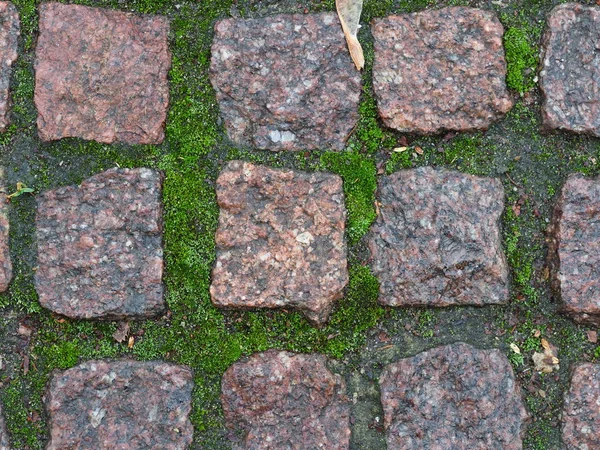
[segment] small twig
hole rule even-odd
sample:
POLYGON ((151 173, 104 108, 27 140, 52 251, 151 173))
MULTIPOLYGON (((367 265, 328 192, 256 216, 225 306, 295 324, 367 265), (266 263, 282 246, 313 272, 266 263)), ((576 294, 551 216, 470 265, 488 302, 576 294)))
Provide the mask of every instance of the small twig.
POLYGON ((522 189, 522 186, 521 186, 514 181, 510 176, 508 173, 505 173, 506 176, 511 183, 517 187, 517 188, 522 189))
POLYGON ((359 125, 359 121, 357 121, 357 122, 351 130, 349 134, 346 137, 344 141, 344 142, 346 145, 349 139, 350 139, 357 129, 359 125))

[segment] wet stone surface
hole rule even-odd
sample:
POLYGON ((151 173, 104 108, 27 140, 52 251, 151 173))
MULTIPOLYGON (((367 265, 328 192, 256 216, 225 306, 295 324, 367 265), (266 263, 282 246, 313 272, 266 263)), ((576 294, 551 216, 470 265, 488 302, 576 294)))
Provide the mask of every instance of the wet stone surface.
POLYGON ((38 267, 35 273, 35 283, 41 305, 57 313, 74 318, 120 319, 128 317, 139 318, 152 317, 162 312, 164 308, 162 278, 163 270, 161 189, 162 175, 154 170, 141 168, 137 169, 112 169, 87 179, 79 186, 68 186, 45 192, 37 196, 36 230, 38 250, 38 267))
POLYGON ((232 434, 233 450, 254 449, 275 450, 287 448, 302 450, 322 449, 327 450, 344 450, 349 448, 350 434, 350 404, 346 396, 344 382, 340 376, 332 373, 326 366, 326 358, 321 355, 295 354, 283 351, 272 350, 253 355, 247 361, 236 363, 225 372, 222 383, 222 403, 228 428, 240 433, 232 434))
POLYGON ((5 182, 4 169, 0 167, 0 292, 3 292, 7 290, 12 277, 12 265, 10 256, 9 241, 9 228, 8 205, 5 199, 6 191, 4 186, 5 182))
POLYGON ((66 371, 54 373, 48 387, 45 402, 50 419, 50 441, 45 450, 54 450, 71 448, 96 450, 101 449, 131 450, 136 449, 171 450, 186 450, 192 441, 193 429, 188 417, 191 409, 191 394, 193 386, 192 372, 188 368, 162 362, 141 362, 126 360, 113 361, 89 361, 66 371))
POLYGON ((524 430, 524 422, 528 417, 521 398, 520 390, 516 384, 512 368, 506 356, 499 350, 479 350, 463 342, 433 349, 399 361, 386 367, 380 379, 381 397, 384 410, 384 421, 389 449, 413 449, 434 448, 438 450, 514 450, 522 448, 521 434, 524 430))
POLYGON ((217 22, 212 50, 210 75, 229 137, 238 144, 246 144, 256 148, 274 150, 343 149, 346 139, 358 120, 358 106, 361 90, 361 76, 354 66, 348 53, 341 27, 334 13, 321 14, 281 15, 249 20, 228 19, 217 22))
POLYGON ((5 425, 3 415, 2 409, 2 405, 0 402, 0 450, 10 450, 8 436, 5 425))
POLYGON ((463 7, 452 7, 441 9, 376 19, 372 22, 372 31, 375 43, 375 60, 373 70, 373 86, 380 116, 388 127, 405 132, 432 134, 448 130, 468 130, 485 129, 495 120, 499 118, 511 108, 512 102, 505 85, 506 66, 502 42, 503 28, 493 12, 463 7))
POLYGON ((348 276, 344 235, 346 214, 342 182, 340 176, 323 173, 308 173, 270 168, 240 161, 231 161, 217 179, 217 199, 220 209, 219 225, 216 234, 217 256, 210 290, 213 303, 218 306, 236 308, 290 308, 302 311, 309 320, 318 325, 326 322, 335 300, 341 299, 348 276))
POLYGON ((540 86, 544 96, 542 111, 543 124, 546 128, 567 130, 593 134, 600 137, 600 86, 598 80, 600 76, 600 60, 598 56, 600 37, 600 8, 586 6, 574 3, 569 3, 555 7, 549 15, 543 40, 543 55, 542 59, 543 69, 540 73, 540 86))
POLYGON ((13 4, 9 2, 0 2, 0 131, 4 130, 8 124, 9 89, 11 74, 11 66, 17 58, 18 40, 20 29, 18 12, 13 4))
POLYGON ((576 366, 572 375, 570 389, 565 398, 563 418, 562 438, 567 450, 590 450, 600 448, 600 365, 587 363, 576 366))
POLYGON ((156 144, 163 141, 169 92, 167 77, 171 57, 167 40, 169 28, 168 19, 158 16, 141 16, 114 10, 44 2, 40 7, 40 34, 37 42, 35 69, 35 103, 38 110, 38 129, 41 140, 55 140, 67 137, 75 137, 107 143, 119 141, 131 144, 156 144))
POLYGON ((428 306, 444 306, 456 304, 482 305, 503 303, 508 300, 508 269, 502 249, 499 223, 504 204, 504 192, 501 182, 497 179, 478 177, 448 170, 423 167, 417 169, 400 171, 379 180, 378 196, 380 203, 378 217, 367 238, 372 257, 371 262, 372 271, 380 280, 380 303, 391 306, 423 305, 428 306))
POLYGON ((551 281, 555 294, 561 298, 563 310, 577 321, 600 326, 600 178, 588 178, 580 174, 573 174, 567 178, 556 204, 552 224, 549 231, 550 242, 549 247, 549 264, 551 271, 551 281))

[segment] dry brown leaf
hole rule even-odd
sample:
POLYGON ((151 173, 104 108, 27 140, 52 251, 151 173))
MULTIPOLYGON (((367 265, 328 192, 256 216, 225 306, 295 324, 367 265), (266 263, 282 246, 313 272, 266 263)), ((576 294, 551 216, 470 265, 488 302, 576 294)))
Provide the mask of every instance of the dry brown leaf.
POLYGON ((352 59, 357 69, 360 70, 364 68, 364 57, 362 48, 357 38, 357 33, 360 26, 359 23, 363 4, 363 0, 336 0, 336 7, 337 11, 352 59))
POLYGON ((541 344, 544 349, 544 353, 535 352, 532 357, 534 364, 535 370, 544 373, 550 373, 554 371, 559 369, 558 349, 553 345, 546 340, 547 339, 541 338, 541 344))
POLYGON ((593 330, 588 330, 587 333, 587 338, 590 343, 594 343, 594 344, 598 342, 598 339, 597 332, 593 330))
POLYGON ((546 267, 543 269, 542 276, 543 280, 548 280, 550 276, 550 271, 548 267, 546 267))
POLYGON ((133 348, 135 341, 134 337, 132 336, 130 336, 128 340, 128 347, 129 349, 133 348))
POLYGON ((415 152, 420 155, 423 155, 424 153, 423 149, 421 147, 417 146, 415 148, 415 152))
POLYGON ((27 338, 31 337, 32 333, 32 329, 22 324, 20 324, 18 328, 18 334, 22 336, 27 338))
POLYGON ((374 204, 376 212, 376 216, 380 216, 380 206, 382 206, 381 202, 375 201, 374 204))
POLYGON ((546 398, 546 393, 545 391, 540 389, 539 391, 538 389, 538 394, 541 396, 539 397, 546 398))
POLYGON ((128 322, 121 322, 118 327, 116 331, 112 335, 115 340, 120 343, 124 342, 126 339, 129 333, 130 327, 128 322))

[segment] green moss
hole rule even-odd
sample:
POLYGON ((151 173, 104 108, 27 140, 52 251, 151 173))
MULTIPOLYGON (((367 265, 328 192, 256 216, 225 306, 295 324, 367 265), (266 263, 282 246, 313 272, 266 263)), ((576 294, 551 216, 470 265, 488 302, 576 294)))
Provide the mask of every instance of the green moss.
MULTIPOLYGON (((41 424, 31 421, 34 410, 38 415, 41 411, 33 409, 28 400, 31 385, 22 379, 14 379, 4 388, 1 398, 4 407, 3 411, 6 418, 6 427, 10 434, 11 443, 14 448, 23 449, 30 449, 41 450, 42 447, 38 437, 41 431, 41 424)), ((35 390, 34 395, 39 394, 35 390)))
POLYGON ((377 303, 379 288, 379 283, 377 279, 368 268, 354 263, 350 267, 350 280, 345 298, 340 304, 333 315, 327 328, 331 331, 338 333, 332 338, 327 340, 326 349, 327 353, 334 357, 340 358, 350 351, 358 350, 365 343, 365 333, 376 325, 385 312, 377 303))
POLYGON ((401 169, 407 169, 412 167, 413 163, 411 156, 412 152, 408 148, 405 150, 397 150, 392 152, 389 159, 386 162, 385 170, 387 175, 389 175, 401 169))
POLYGON ((538 62, 536 48, 530 44, 527 32, 523 29, 514 27, 509 27, 504 35, 504 41, 505 53, 507 64, 507 73, 506 80, 508 87, 521 94, 530 91, 535 85, 536 70, 538 62))
POLYGON ((425 338, 430 338, 434 336, 434 329, 436 322, 436 318, 433 310, 425 309, 419 310, 418 318, 417 333, 421 336, 425 338))
POLYGON ((376 168, 374 159, 356 152, 332 153, 334 152, 324 153, 321 159, 323 165, 329 170, 340 175, 344 181, 344 189, 348 214, 347 231, 350 245, 355 244, 366 232, 376 217, 374 205, 375 200, 376 180, 376 168))
POLYGON ((489 149, 484 148, 481 134, 462 134, 451 140, 448 145, 444 146, 443 156, 445 164, 458 167, 459 169, 472 174, 483 175, 488 173, 489 169, 489 149))
POLYGON ((389 14, 394 2, 393 0, 364 0, 361 21, 365 23, 369 23, 373 18, 384 17, 389 14))
MULTIPOLYGON (((394 145, 395 138, 392 132, 386 129, 380 124, 372 83, 372 71, 374 59, 374 50, 373 43, 371 39, 362 38, 364 34, 360 34, 365 60, 365 67, 363 73, 363 84, 361 101, 359 107, 359 120, 348 141, 348 148, 352 150, 359 150, 365 153, 372 154, 384 147, 390 147, 394 145)), ((385 9, 385 2, 381 2, 381 7, 385 9)), ((370 11, 374 13, 377 11, 370 11)))
MULTIPOLYGON (((367 26, 359 31, 367 59, 358 123, 344 153, 307 152, 277 153, 235 148, 224 137, 215 97, 207 76, 214 19, 227 16, 234 1, 169 3, 159 0, 86 0, 80 3, 168 15, 171 20, 170 47, 174 55, 170 78, 170 101, 165 144, 154 146, 105 145, 71 138, 51 143, 40 143, 35 128, 33 46, 38 25, 35 0, 15 0, 22 22, 21 54, 14 70, 11 90, 14 103, 11 129, 0 140, 11 186, 21 180, 38 191, 78 182, 112 166, 130 167, 145 166, 164 170, 164 238, 166 267, 165 284, 169 314, 158 319, 131 323, 133 349, 111 337, 119 324, 59 319, 41 308, 34 289, 35 245, 34 238, 35 198, 25 195, 11 202, 11 248, 15 276, 8 294, 0 295, 0 307, 10 308, 13 325, 24 320, 36 329, 31 342, 29 371, 26 375, 20 367, 1 380, 0 396, 15 449, 43 449, 48 429, 41 399, 52 369, 65 369, 85 360, 126 356, 142 360, 163 359, 191 366, 196 376, 191 419, 196 433, 192 448, 228 449, 219 398, 221 374, 241 356, 272 348, 321 353, 350 362, 365 358, 373 368, 390 362, 385 345, 374 351, 371 339, 375 327, 403 343, 393 358, 409 356, 434 345, 465 338, 477 345, 499 346, 497 339, 518 344, 523 353, 519 359, 507 350, 523 387, 532 383, 531 353, 539 349, 540 341, 533 333, 538 330, 560 349, 561 367, 559 383, 552 377, 535 378, 548 397, 527 392, 527 405, 537 420, 530 425, 525 442, 525 449, 551 448, 561 439, 549 424, 556 422, 570 363, 600 358, 600 348, 586 341, 585 329, 558 315, 543 278, 545 229, 551 201, 569 171, 580 171, 591 175, 600 172, 600 142, 593 138, 540 134, 539 109, 520 102, 487 132, 428 137, 406 136, 410 143, 406 152, 393 152, 400 135, 385 128, 378 119, 372 87, 373 44, 367 26), (336 304, 327 325, 320 329, 311 326, 301 314, 282 311, 223 312, 212 305, 209 293, 210 275, 215 256, 214 235, 218 218, 214 186, 221 165, 232 158, 306 171, 329 170, 342 176, 348 212, 349 283, 343 299, 336 304), (385 172, 425 165, 448 167, 470 173, 500 177, 505 184, 507 208, 502 220, 505 250, 513 282, 510 304, 473 310, 466 308, 391 310, 378 306, 378 282, 367 266, 367 256, 361 240, 375 218, 376 168, 387 160, 385 172), (497 323, 502 334, 486 338, 481 329, 483 322, 497 323), (518 216, 511 207, 525 196, 518 216), (462 323, 472 315, 473 334, 462 323)), ((536 47, 541 27, 537 21, 551 6, 549 1, 526 1, 521 11, 505 15, 509 86, 520 93, 533 89, 536 47)), ((443 4, 433 0, 365 0, 363 22, 390 14, 411 12, 443 4)), ((334 10, 334 0, 304 2, 311 11, 334 10)), ((252 9, 236 2, 243 14, 252 9)), ((467 3, 453 0, 444 4, 467 3)))
POLYGON ((492 154, 495 148, 485 145, 480 133, 475 134, 461 134, 446 142, 439 143, 434 147, 428 138, 422 138, 407 148, 400 147, 392 151, 386 163, 386 173, 390 174, 401 169, 407 169, 418 165, 448 166, 469 173, 477 175, 489 175, 492 154))

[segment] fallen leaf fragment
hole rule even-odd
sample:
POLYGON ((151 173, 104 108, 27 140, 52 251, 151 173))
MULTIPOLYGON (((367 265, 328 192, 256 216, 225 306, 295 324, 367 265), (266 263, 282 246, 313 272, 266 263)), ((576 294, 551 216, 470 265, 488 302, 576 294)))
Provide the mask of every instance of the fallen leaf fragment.
POLYGON ((521 352, 519 348, 516 344, 512 343, 511 342, 510 347, 513 351, 514 352, 518 354, 521 354, 521 352))
POLYGON ((359 23, 363 4, 363 0, 336 0, 336 7, 351 57, 357 69, 360 70, 364 68, 364 57, 362 48, 357 38, 357 33, 360 26, 359 23))
POLYGON ((424 152, 422 148, 418 146, 415 147, 415 152, 420 155, 423 155, 424 152))
POLYGON ((374 204, 377 216, 380 216, 380 206, 382 206, 381 202, 375 201, 374 204))
POLYGON ((17 182, 16 188, 15 192, 11 194, 6 196, 8 200, 9 199, 23 195, 25 193, 33 193, 34 189, 27 187, 24 183, 20 182, 17 182))
POLYGON ((594 343, 594 344, 598 342, 598 339, 597 332, 593 330, 588 330, 587 333, 587 338, 590 343, 594 343))
POLYGON ((541 338, 541 344, 544 350, 544 353, 535 352, 532 357, 534 364, 535 370, 544 373, 550 373, 554 371, 559 369, 558 349, 553 345, 546 340, 547 339, 541 338))
POLYGON ((32 329, 22 324, 20 324, 18 328, 18 334, 26 338, 27 338, 31 337, 32 333, 32 329))
POLYGON ((130 327, 128 322, 121 322, 118 327, 116 331, 112 335, 115 340, 120 343, 124 342, 126 339, 129 333, 130 327))
POLYGON ((133 348, 135 341, 134 337, 132 336, 130 336, 128 340, 128 347, 129 349, 133 348))
POLYGON ((392 150, 397 153, 398 153, 406 151, 409 148, 407 147, 403 146, 401 147, 397 147, 392 150))
POLYGON ((538 393, 540 397, 545 398, 546 398, 546 393, 545 391, 540 389, 539 391, 538 389, 538 393))

